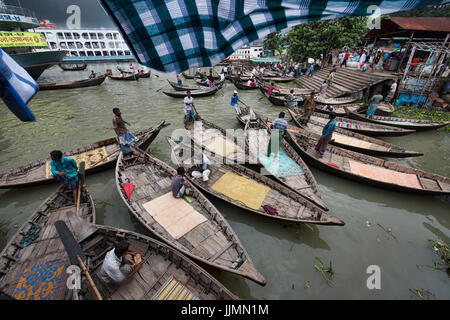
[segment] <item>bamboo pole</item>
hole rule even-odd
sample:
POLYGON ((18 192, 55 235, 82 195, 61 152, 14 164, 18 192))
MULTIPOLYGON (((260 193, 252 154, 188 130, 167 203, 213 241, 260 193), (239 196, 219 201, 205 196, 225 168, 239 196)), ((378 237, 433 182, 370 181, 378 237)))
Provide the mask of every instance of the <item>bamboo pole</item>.
POLYGON ((79 255, 77 255, 77 259, 80 266, 85 274, 87 278, 89 283, 94 291, 95 294, 98 300, 103 300, 100 293, 97 288, 90 275, 85 265, 81 259, 79 255))
POLYGON ((400 68, 404 59, 405 58, 412 40, 414 35, 414 32, 412 32, 408 41, 405 52, 402 57, 400 61, 396 71, 398 71, 400 68))

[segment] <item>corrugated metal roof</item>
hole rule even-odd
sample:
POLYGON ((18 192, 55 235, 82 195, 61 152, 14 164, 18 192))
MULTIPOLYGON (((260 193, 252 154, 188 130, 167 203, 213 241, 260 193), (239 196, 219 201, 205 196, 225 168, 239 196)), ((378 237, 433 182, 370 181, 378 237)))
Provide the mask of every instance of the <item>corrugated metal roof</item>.
POLYGON ((434 31, 441 32, 450 32, 450 17, 391 17, 387 18, 403 29, 408 30, 434 31))

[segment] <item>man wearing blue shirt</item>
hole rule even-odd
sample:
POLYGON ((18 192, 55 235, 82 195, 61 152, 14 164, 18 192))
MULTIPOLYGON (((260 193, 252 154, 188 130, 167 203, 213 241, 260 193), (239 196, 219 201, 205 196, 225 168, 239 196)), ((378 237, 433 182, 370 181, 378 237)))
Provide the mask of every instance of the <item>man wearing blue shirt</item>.
POLYGON ((76 162, 72 159, 67 157, 63 157, 62 151, 55 150, 50 153, 52 159, 50 163, 52 173, 55 178, 56 179, 64 184, 68 189, 73 191, 74 203, 76 202, 77 197, 78 175, 77 170, 78 170, 76 162))
POLYGON ((238 115, 241 114, 241 109, 240 111, 239 103, 238 103, 240 100, 238 94, 239 93, 235 90, 231 98, 231 100, 230 105, 234 107, 238 115))
POLYGON ((267 153, 267 156, 270 157, 272 152, 271 148, 272 146, 272 138, 277 138, 278 142, 277 149, 274 154, 278 154, 279 148, 285 132, 288 128, 288 124, 286 120, 284 118, 285 114, 284 112, 280 112, 279 117, 273 121, 271 125, 272 133, 269 141, 267 153))

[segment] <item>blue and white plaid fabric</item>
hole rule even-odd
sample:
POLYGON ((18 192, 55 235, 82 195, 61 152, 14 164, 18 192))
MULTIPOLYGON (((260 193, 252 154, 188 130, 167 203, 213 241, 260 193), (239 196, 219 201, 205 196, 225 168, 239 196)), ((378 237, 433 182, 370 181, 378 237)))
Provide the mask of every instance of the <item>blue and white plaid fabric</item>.
POLYGON ((0 47, 0 96, 3 100, 6 106, 22 121, 34 121, 35 119, 34 115, 28 107, 27 104, 34 96, 37 92, 39 88, 36 82, 19 64, 4 51, 0 47))
POLYGON ((346 1, 286 0, 146 0, 99 0, 105 9, 118 26, 139 63, 158 70, 173 73, 179 73, 193 67, 213 66, 227 57, 242 46, 278 30, 311 21, 331 19, 346 16, 370 16, 378 6, 381 15, 398 11, 411 9, 422 6, 444 3, 449 1, 423 0, 346 1))

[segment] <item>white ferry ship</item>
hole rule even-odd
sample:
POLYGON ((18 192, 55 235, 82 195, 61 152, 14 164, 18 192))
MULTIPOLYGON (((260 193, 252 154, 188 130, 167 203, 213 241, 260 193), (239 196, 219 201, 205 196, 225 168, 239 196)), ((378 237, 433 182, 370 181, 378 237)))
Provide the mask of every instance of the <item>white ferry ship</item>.
POLYGON ((117 30, 107 29, 48 29, 41 21, 41 27, 35 30, 44 35, 49 45, 49 49, 53 51, 66 50, 70 52, 63 59, 64 62, 81 62, 110 61, 133 61, 135 60, 129 48, 126 44, 121 35, 117 30))

